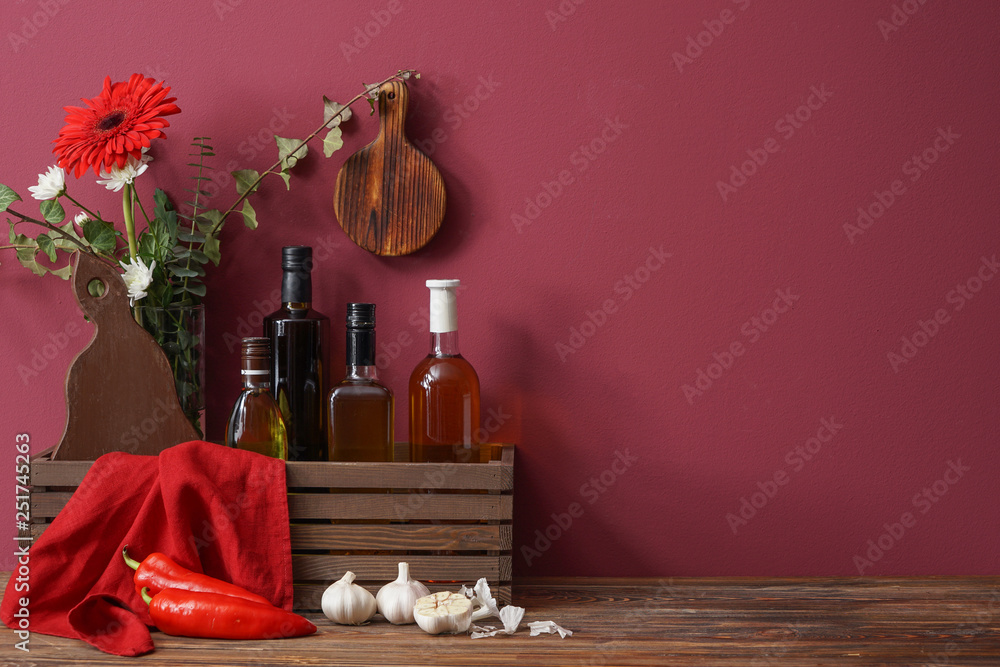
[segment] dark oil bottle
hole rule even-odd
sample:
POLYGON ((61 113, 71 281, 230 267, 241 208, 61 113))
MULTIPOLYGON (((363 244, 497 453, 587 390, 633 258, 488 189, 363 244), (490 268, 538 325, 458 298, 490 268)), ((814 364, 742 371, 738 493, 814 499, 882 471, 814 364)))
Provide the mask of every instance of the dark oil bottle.
POLYGON ((271 340, 273 390, 274 396, 285 419, 289 442, 289 460, 326 461, 328 454, 325 401, 328 389, 329 355, 329 318, 312 308, 312 285, 311 281, 312 249, 306 246, 290 246, 282 249, 282 307, 264 319, 264 336, 271 340))

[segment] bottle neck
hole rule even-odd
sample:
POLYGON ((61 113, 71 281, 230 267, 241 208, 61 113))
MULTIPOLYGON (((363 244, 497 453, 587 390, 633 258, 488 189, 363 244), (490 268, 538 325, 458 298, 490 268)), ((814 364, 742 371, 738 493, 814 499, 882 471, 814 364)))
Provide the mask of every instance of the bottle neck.
POLYGON ((349 373, 351 368, 370 368, 373 375, 375 371, 375 331, 371 328, 348 328, 346 343, 346 362, 349 373))
POLYGON ((430 352, 432 356, 439 357, 459 356, 458 331, 451 331, 447 332, 432 332, 430 335, 430 352))
POLYGON ((312 300, 312 293, 311 272, 307 270, 284 269, 281 292, 283 305, 290 308, 308 308, 312 300))
POLYGON ((347 378, 354 380, 365 380, 378 381, 377 367, 374 365, 352 365, 348 364, 347 369, 347 378))
POLYGON ((261 390, 270 390, 271 384, 270 370, 243 369, 241 372, 243 381, 244 390, 250 390, 254 391, 261 390))

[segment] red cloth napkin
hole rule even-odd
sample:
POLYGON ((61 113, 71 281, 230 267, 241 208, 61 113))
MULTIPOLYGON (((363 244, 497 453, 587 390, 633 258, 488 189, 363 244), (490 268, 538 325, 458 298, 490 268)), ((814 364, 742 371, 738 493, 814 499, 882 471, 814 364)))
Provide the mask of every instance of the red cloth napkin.
POLYGON ((14 614, 22 597, 29 597, 29 631, 81 639, 108 653, 130 656, 146 654, 154 648, 147 625, 153 625, 146 605, 133 587, 133 573, 121 556, 122 547, 127 543, 130 556, 140 561, 154 551, 165 553, 183 567, 234 583, 271 600, 277 606, 291 611, 293 591, 287 497, 284 462, 270 457, 195 440, 166 449, 158 457, 111 453, 98 458, 63 510, 30 549, 29 591, 15 591, 16 575, 10 578, 0 609, 0 618, 10 628, 19 629, 14 614))

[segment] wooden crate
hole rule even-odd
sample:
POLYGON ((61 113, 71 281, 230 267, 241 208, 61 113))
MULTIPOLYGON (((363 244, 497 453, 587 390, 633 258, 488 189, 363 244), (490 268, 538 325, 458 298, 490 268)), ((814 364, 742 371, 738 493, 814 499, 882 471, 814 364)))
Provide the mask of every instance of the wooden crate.
MULTIPOLYGON (((349 569, 357 574, 357 583, 375 592, 381 585, 396 578, 398 561, 409 562, 411 576, 427 583, 431 590, 456 589, 461 582, 470 585, 485 576, 499 602, 510 603, 512 570, 513 444, 489 444, 490 462, 469 464, 409 463, 407 443, 396 443, 396 463, 286 462, 291 538, 295 609, 319 610, 322 591, 349 569)), ((31 458, 31 536, 37 537, 65 505, 93 462, 51 461, 51 449, 31 458)))

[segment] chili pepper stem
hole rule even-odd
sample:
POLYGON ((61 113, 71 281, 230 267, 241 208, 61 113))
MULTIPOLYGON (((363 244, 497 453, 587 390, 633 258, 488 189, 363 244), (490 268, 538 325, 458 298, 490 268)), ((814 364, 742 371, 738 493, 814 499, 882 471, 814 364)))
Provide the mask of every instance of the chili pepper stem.
POLYGON ((148 593, 149 589, 147 587, 143 587, 140 592, 140 594, 144 602, 148 605, 152 602, 152 597, 148 593))
POLYGON ((140 562, 133 559, 129 557, 127 553, 127 549, 128 545, 123 546, 122 554, 124 559, 127 565, 133 570, 137 570, 140 564, 140 562))

